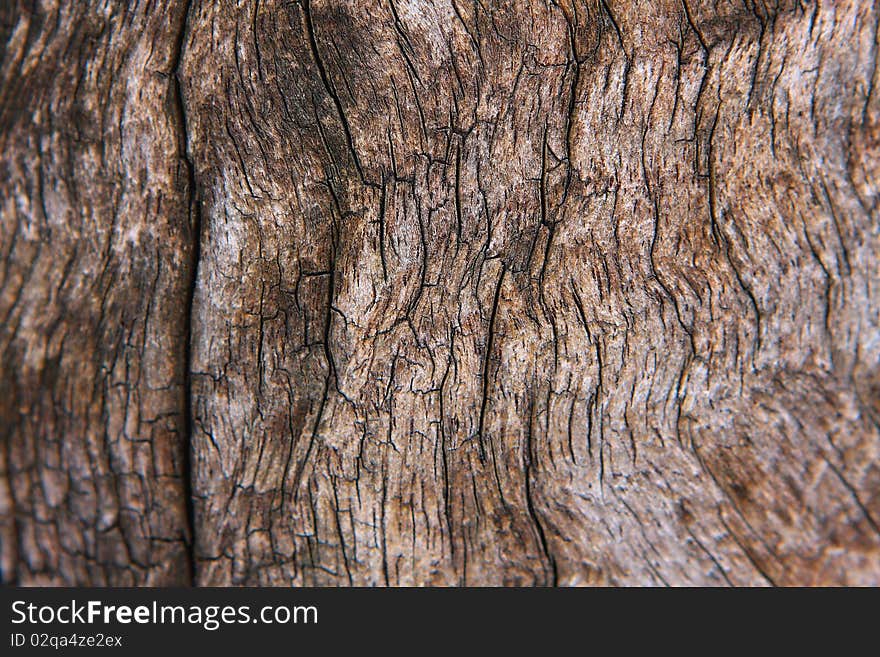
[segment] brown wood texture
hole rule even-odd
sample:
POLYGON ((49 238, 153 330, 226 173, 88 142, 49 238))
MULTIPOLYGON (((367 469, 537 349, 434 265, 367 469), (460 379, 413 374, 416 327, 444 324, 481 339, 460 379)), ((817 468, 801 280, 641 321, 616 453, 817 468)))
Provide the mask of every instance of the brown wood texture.
POLYGON ((814 2, 584 0, 556 2, 253 0, 237 3, 194 1, 190 3, 42 2, 3 6, 0 129, 2 143, 0 499, 3 581, 13 583, 260 585, 701 585, 880 584, 880 287, 878 36, 880 5, 849 0, 814 2))
POLYGON ((194 237, 189 220, 190 179, 187 168, 175 71, 184 21, 183 6, 87 2, 3 3, 1 9, 4 43, 0 88, 0 120, 2 231, 0 235, 0 436, 2 443, 0 494, 3 580, 26 584, 171 584, 191 579, 185 457, 189 424, 185 414, 188 330, 187 301, 192 282, 194 237))

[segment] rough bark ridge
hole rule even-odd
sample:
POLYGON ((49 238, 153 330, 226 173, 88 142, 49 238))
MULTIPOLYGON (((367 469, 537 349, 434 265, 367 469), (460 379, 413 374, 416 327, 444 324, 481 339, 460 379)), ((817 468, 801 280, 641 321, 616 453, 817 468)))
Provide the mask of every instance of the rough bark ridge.
POLYGON ((185 405, 187 322, 183 309, 192 278, 191 232, 187 214, 191 185, 185 160, 175 71, 185 15, 182 4, 64 2, 2 3, 4 52, 0 76, 0 122, 2 230, 0 237, 0 473, 2 580, 26 584, 170 584, 190 580, 184 450, 187 428, 185 405))
POLYGON ((195 1, 190 6, 89 7, 10 13, 2 68, 3 210, 2 256, 3 438, 3 574, 8 581, 189 582, 184 440, 191 422, 194 581, 199 584, 743 584, 880 583, 880 226, 877 221, 880 111, 876 88, 880 10, 875 3, 591 0, 580 2, 254 1, 233 5, 195 1))

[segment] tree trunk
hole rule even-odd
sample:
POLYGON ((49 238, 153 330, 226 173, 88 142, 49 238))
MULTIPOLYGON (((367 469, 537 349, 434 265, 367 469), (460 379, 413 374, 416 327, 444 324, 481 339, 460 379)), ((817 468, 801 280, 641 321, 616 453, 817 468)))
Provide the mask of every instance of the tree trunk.
POLYGON ((880 584, 880 94, 876 93, 880 5, 852 0, 801 2, 562 0, 555 2, 282 1, 129 3, 48 1, 3 7, 0 130, 2 145, 0 492, 3 581, 13 583, 166 585, 880 584))

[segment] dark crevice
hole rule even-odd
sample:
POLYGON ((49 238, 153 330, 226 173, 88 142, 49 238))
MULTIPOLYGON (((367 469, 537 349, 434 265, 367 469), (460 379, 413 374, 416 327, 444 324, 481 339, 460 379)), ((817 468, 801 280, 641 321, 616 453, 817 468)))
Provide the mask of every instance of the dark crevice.
POLYGON ((183 359, 184 365, 183 386, 185 425, 183 445, 183 489, 185 499, 187 532, 186 543, 190 586, 195 585, 197 577, 196 550, 196 532, 193 479, 193 435, 194 421, 191 374, 192 370, 192 323, 201 249, 202 224, 200 202, 196 181, 195 167, 188 149, 188 129, 186 105, 181 82, 182 72, 182 57, 189 30, 189 20, 193 3, 189 0, 181 14, 173 58, 173 74, 172 85, 179 130, 179 149, 185 166, 186 192, 189 207, 190 249, 189 277, 186 301, 183 311, 183 328, 185 339, 183 359))
POLYGON ((485 448, 484 441, 485 429, 484 425, 488 402, 490 379, 489 368, 493 349, 496 317, 504 278, 507 271, 506 266, 502 264, 502 268, 494 292, 487 333, 485 352, 482 367, 482 384, 480 408, 477 433, 479 453, 481 463, 485 463, 485 448))
POLYGON ((306 33, 308 38, 311 51, 321 80, 337 111, 353 161, 361 182, 367 183, 355 145, 349 123, 334 85, 332 83, 319 52, 310 7, 309 0, 304 0, 302 6, 305 22, 306 33))
POLYGON ((536 509, 534 502, 534 493, 532 489, 533 465, 533 459, 535 459, 533 430, 534 414, 534 398, 530 398, 529 416, 524 447, 523 456, 526 509, 532 524, 536 532, 540 547, 549 569, 549 580, 544 583, 557 588, 559 583, 558 569, 555 558, 551 551, 544 525, 536 509))

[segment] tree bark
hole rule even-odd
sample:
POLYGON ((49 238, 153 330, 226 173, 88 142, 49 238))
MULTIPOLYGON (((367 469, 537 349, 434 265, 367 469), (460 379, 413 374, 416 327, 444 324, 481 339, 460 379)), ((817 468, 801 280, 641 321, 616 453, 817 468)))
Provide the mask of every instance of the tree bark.
POLYGON ((876 89, 880 8, 875 3, 591 0, 476 2, 253 0, 240 4, 51 1, 3 7, 0 125, 2 144, 0 498, 3 581, 12 583, 260 585, 661 585, 880 584, 880 223, 880 103, 876 89))
POLYGON ((186 304, 192 279, 194 238, 188 211, 192 186, 185 161, 182 122, 175 74, 185 7, 164 3, 128 10, 129 3, 43 2, 2 4, 4 46, 0 90, 0 145, 2 149, 2 232, 0 239, 0 347, 3 357, 0 401, 2 545, 3 580, 27 584, 167 584, 190 580, 185 454, 188 423, 185 411, 188 331, 186 304))

